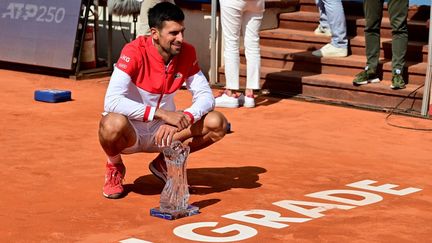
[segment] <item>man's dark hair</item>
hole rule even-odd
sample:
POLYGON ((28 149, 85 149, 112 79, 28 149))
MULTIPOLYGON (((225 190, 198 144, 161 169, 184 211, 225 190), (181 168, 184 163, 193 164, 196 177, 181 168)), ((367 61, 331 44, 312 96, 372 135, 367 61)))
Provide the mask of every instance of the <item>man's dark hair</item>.
POLYGON ((154 27, 160 30, 163 27, 164 21, 174 21, 179 22, 183 21, 185 17, 183 11, 177 6, 171 3, 167 2, 162 2, 157 4, 153 7, 149 9, 148 14, 148 19, 149 27, 152 28, 154 27))

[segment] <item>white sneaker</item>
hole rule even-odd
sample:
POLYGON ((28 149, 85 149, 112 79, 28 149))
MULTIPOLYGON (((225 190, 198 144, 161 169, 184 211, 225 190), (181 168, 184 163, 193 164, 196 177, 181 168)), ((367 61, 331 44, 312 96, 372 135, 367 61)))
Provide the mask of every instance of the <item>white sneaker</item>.
POLYGON ((233 108, 238 108, 239 106, 239 99, 235 97, 229 96, 224 93, 220 96, 215 98, 215 105, 216 107, 233 108))
POLYGON ((326 44, 326 45, 321 48, 321 49, 313 51, 312 54, 313 55, 319 57, 346 57, 347 55, 347 48, 339 48, 334 46, 330 44, 326 44))
POLYGON ((317 35, 322 36, 326 36, 331 37, 332 35, 331 30, 328 28, 324 28, 320 25, 318 25, 318 27, 314 30, 314 34, 317 35))
POLYGON ((252 108, 255 107, 255 101, 253 97, 251 97, 245 96, 244 98, 244 102, 243 106, 248 108, 252 108))

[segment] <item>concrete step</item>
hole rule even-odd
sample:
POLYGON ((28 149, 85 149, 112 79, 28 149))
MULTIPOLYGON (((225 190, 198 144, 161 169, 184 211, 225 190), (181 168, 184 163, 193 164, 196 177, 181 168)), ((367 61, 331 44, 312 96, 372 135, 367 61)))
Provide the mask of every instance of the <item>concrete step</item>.
MULTIPOLYGON (((311 31, 297 30, 281 28, 277 28, 275 29, 260 31, 260 44, 266 46, 275 46, 285 48, 312 51, 320 48, 324 45, 330 42, 330 37, 317 36, 311 31)), ((413 41, 408 41, 408 50, 406 56, 407 61, 423 62, 427 61, 428 44, 427 42, 413 41)), ((356 36, 350 38, 349 54, 358 55, 365 55, 365 40, 364 36, 356 36)), ((381 38, 381 47, 380 56, 387 59, 391 59, 391 38, 381 38)))
MULTIPOLYGON (((301 96, 312 97, 329 101, 333 101, 336 103, 345 102, 348 104, 356 104, 360 106, 367 106, 379 109, 390 109, 398 106, 399 109, 410 109, 417 112, 421 110, 421 101, 423 93, 421 86, 413 84, 408 84, 406 89, 400 90, 393 90, 389 87, 391 83, 389 80, 384 80, 379 83, 360 86, 352 86, 352 76, 339 75, 335 74, 321 74, 312 72, 300 71, 292 71, 275 68, 263 67, 261 70, 261 82, 262 88, 267 90, 271 93, 292 96, 301 96)), ((240 71, 240 86, 245 89, 245 82, 246 66, 241 64, 240 71)), ((221 67, 219 77, 222 86, 225 82, 225 76, 221 67)))
MULTIPOLYGON (((281 68, 281 69, 293 71, 312 71, 316 73, 332 74, 333 73, 354 77, 355 75, 363 70, 366 64, 366 57, 363 55, 353 55, 343 58, 321 58, 313 56, 310 51, 267 46, 261 46, 261 65, 265 67, 281 68)), ((427 63, 407 62, 406 66, 404 78, 408 83, 415 84, 423 84, 425 80, 425 76, 427 67, 427 63)), ((381 78, 391 80, 392 72, 391 60, 382 58, 380 58, 379 73, 383 73, 381 78)), ((241 51, 241 63, 245 64, 246 62, 243 48, 241 51)))

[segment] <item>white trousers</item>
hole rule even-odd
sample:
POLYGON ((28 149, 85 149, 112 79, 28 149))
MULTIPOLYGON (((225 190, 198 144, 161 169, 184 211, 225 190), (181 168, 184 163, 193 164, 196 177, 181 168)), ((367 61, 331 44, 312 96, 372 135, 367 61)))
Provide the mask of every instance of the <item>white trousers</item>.
POLYGON ((259 32, 263 17, 265 0, 220 0, 221 14, 221 20, 224 43, 224 59, 226 83, 225 89, 239 90, 239 67, 240 59, 239 55, 240 43, 240 33, 242 33, 244 40, 245 53, 247 66, 247 76, 246 89, 259 89, 260 72, 261 60, 260 55, 259 32))

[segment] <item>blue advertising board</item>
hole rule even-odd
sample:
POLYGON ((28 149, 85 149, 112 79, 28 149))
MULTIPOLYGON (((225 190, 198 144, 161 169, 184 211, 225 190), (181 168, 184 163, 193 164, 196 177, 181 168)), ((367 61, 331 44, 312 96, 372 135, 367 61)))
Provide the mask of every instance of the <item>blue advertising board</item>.
POLYGON ((76 38, 81 9, 81 0, 0 0, 0 61, 12 62, 40 66, 62 69, 71 70, 73 66, 73 62, 76 38))

